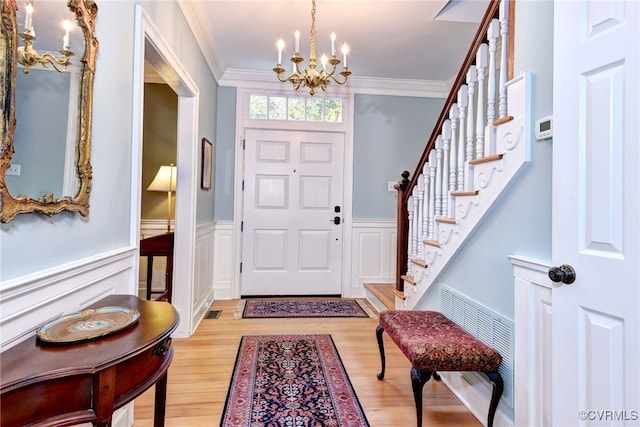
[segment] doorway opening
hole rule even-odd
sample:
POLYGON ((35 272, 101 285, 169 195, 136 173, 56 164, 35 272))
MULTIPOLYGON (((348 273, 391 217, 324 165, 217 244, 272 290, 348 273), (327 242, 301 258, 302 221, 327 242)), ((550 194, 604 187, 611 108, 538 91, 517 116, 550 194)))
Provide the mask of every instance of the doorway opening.
MULTIPOLYGON (((131 244, 138 247, 140 240, 141 194, 143 190, 142 179, 143 162, 142 164, 144 122, 145 70, 155 69, 162 81, 166 83, 177 96, 176 167, 175 217, 173 263, 173 283, 178 283, 172 294, 172 303, 180 315, 180 322, 173 336, 180 337, 189 337, 193 331, 194 325, 192 301, 194 281, 195 213, 198 156, 193 141, 197 140, 198 118, 198 88, 153 24, 142 7, 137 4, 135 21, 134 90, 134 125, 133 136, 132 198, 131 239, 131 244)), ((139 269, 137 264, 133 270, 137 273, 139 269)))

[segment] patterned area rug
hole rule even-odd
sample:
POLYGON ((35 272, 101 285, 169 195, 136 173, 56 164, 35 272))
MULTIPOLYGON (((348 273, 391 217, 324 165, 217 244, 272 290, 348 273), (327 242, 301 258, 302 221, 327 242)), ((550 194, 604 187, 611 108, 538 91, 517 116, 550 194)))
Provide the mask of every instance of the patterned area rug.
POLYGON ((242 337, 220 424, 221 427, 237 426, 241 427, 312 426, 344 426, 353 427, 370 426, 355 393, 330 335, 259 335, 242 337))
POLYGON ((241 300, 236 311, 236 318, 276 318, 299 317, 358 317, 363 318, 372 317, 377 317, 369 310, 364 302, 354 299, 326 298, 257 298, 241 300))

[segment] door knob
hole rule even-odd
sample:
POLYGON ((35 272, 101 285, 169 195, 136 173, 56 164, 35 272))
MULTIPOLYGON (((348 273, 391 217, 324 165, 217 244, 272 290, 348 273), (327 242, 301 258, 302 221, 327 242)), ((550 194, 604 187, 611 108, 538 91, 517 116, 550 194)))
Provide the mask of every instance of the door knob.
POLYGON ((554 282, 561 282, 565 284, 570 284, 574 282, 576 277, 576 273, 573 267, 567 264, 563 264, 562 266, 558 267, 553 267, 549 269, 548 275, 550 279, 554 282))

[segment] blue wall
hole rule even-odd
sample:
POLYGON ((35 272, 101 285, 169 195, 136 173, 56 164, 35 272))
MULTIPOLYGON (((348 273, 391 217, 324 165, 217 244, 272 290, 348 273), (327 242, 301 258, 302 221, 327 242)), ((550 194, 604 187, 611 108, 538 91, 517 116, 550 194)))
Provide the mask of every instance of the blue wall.
POLYGON ((399 181, 403 170, 407 170, 413 174, 415 168, 442 108, 445 99, 390 96, 356 95, 355 102, 354 137, 353 219, 396 219, 397 193, 387 191, 388 181, 399 181))
MULTIPOLYGON (((62 213, 50 218, 41 215, 21 214, 9 223, 0 225, 0 280, 6 280, 37 272, 120 248, 130 246, 131 211, 131 197, 133 110, 133 96, 134 16, 136 1, 106 1, 100 2, 96 26, 96 36, 100 43, 95 74, 91 164, 93 168, 93 183, 90 199, 90 215, 84 218, 74 213, 62 213)), ((216 121, 216 97, 217 85, 176 1, 146 1, 141 3, 168 46, 179 59, 200 91, 199 120, 199 137, 214 138, 216 121)), ((213 221, 214 191, 199 191, 197 197, 197 223, 213 221)), ((200 140, 194 142, 199 147, 200 140)))
POLYGON ((216 138, 217 142, 215 150, 215 190, 216 194, 215 209, 215 216, 216 220, 232 220, 234 209, 234 178, 235 156, 236 109, 237 89, 228 87, 220 87, 218 91, 217 108, 218 115, 217 118, 219 125, 216 130, 216 138))

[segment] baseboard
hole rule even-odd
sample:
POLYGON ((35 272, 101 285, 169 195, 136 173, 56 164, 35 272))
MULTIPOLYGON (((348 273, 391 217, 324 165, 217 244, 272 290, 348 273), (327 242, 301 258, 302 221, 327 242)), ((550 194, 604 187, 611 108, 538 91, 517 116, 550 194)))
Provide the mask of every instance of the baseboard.
MULTIPOLYGON (((479 383, 473 385, 466 381, 461 372, 441 372, 442 381, 483 425, 486 425, 488 411, 490 400, 488 397, 491 393, 488 385, 479 383), (485 388, 484 392, 480 391, 480 388, 485 388)), ((508 418, 504 412, 500 410, 500 404, 495 414, 493 426, 498 427, 514 427, 514 421, 508 418)))
POLYGON ((233 299, 232 293, 231 289, 214 289, 214 300, 228 300, 233 299))

